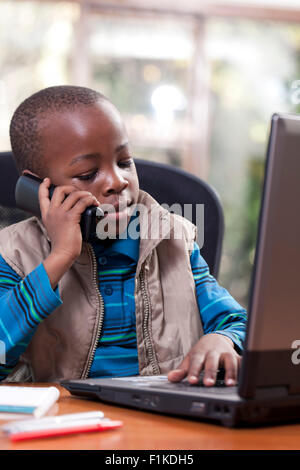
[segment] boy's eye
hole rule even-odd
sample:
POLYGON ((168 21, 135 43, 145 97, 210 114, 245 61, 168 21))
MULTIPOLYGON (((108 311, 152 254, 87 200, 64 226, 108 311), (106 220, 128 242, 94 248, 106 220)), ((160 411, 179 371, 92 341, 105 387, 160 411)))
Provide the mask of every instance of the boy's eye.
POLYGON ((131 166, 133 162, 132 158, 131 158, 128 160, 119 161, 118 165, 122 168, 125 167, 129 167, 131 166))
POLYGON ((95 171, 91 173, 86 175, 77 176, 77 180, 78 179, 82 181, 85 181, 93 179, 96 176, 97 172, 95 171))
MULTIPOLYGON (((97 172, 98 171, 94 171, 94 172, 84 175, 79 176, 75 177, 81 181, 86 181, 91 180, 96 176, 97 172)), ((128 160, 120 161, 118 163, 119 167, 124 168, 130 167, 132 165, 133 161, 132 159, 128 160)))

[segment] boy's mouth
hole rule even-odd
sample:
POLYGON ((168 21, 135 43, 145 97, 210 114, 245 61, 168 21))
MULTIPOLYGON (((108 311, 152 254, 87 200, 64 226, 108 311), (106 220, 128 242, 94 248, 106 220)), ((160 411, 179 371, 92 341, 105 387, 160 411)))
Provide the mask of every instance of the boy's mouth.
POLYGON ((131 206, 133 203, 133 201, 126 201, 128 202, 123 202, 115 204, 116 205, 110 204, 104 204, 102 208, 105 217, 109 216, 110 217, 117 216, 120 214, 124 214, 127 212, 127 208, 131 206))

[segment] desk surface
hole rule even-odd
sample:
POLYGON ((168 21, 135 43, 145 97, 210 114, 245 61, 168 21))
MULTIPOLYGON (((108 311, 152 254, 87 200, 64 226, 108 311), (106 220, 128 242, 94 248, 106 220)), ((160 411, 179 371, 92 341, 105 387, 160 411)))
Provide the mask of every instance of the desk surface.
MULTIPOLYGON (((219 425, 203 423, 191 420, 145 412, 104 404, 100 402, 74 397, 65 389, 54 384, 35 384, 36 386, 53 385, 58 387, 61 393, 60 399, 52 410, 52 415, 98 410, 102 410, 108 418, 121 419, 123 423, 123 427, 116 430, 101 432, 84 433, 76 435, 62 436, 52 438, 36 439, 12 444, 6 436, 0 435, 0 450, 116 450, 158 450, 162 449, 211 450, 224 449, 228 450, 247 449, 283 450, 300 449, 300 424, 295 424, 249 429, 235 429, 225 428, 219 425)), ((0 426, 6 421, 0 420, 0 426)))

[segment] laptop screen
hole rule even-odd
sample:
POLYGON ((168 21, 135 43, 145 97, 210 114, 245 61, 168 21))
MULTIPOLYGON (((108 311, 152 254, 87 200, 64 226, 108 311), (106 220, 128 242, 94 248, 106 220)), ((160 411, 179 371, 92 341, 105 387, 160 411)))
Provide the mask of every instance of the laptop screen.
MULTIPOLYGON (((296 379, 291 376, 299 375, 291 360, 294 345, 296 340, 300 339, 299 325, 300 303, 299 273, 300 257, 300 115, 276 115, 272 117, 272 122, 265 171, 265 177, 262 200, 255 259, 250 297, 249 316, 245 348, 245 358, 252 357, 250 370, 255 374, 254 382, 267 386, 289 382, 296 379)), ((249 373, 249 361, 243 361, 242 376, 249 373)))

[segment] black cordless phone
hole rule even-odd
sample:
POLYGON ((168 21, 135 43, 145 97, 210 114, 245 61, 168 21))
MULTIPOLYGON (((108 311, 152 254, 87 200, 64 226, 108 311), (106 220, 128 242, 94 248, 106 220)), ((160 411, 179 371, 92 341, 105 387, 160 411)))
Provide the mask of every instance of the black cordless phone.
MULTIPOLYGON (((15 191, 15 198, 17 207, 38 217, 41 217, 38 193, 39 187, 43 180, 30 174, 25 174, 27 175, 20 176, 16 184, 15 191)), ((80 223, 83 241, 89 241, 92 236, 95 236, 96 232, 96 225, 100 218, 105 215, 100 207, 93 206, 89 206, 82 214, 80 223)), ((49 198, 51 199, 55 188, 52 184, 49 189, 49 198)))

